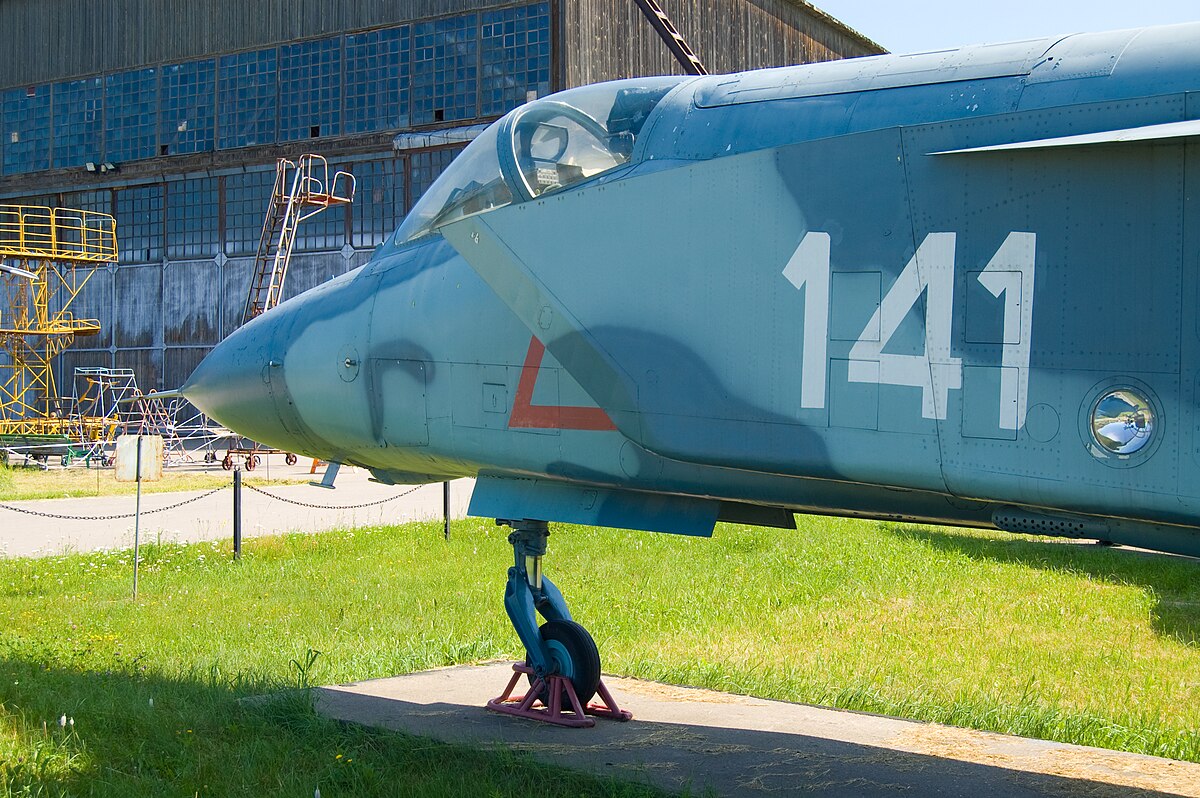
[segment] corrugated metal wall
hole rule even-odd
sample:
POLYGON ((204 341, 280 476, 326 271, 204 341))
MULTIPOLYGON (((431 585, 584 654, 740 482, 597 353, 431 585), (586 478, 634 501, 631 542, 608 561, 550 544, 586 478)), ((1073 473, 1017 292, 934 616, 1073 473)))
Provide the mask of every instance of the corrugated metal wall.
POLYGON ((209 0, 5 0, 0 3, 0 30, 9 32, 5 47, 0 48, 0 89, 125 68, 258 47, 263 45, 511 4, 492 0, 209 0))
MULTIPOLYGON (((724 73, 881 53, 879 46, 806 6, 787 0, 658 0, 663 9, 711 73, 724 73)), ((680 65, 675 61, 632 0, 571 0, 561 3, 566 85, 573 86, 625 77, 666 74, 684 74, 680 65)))

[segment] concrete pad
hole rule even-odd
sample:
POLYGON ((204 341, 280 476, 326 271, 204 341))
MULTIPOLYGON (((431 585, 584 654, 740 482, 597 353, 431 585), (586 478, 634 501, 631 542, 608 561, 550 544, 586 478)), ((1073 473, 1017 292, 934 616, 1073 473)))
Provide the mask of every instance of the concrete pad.
MULTIPOLYGON (((443 514, 443 490, 441 482, 412 489, 408 486, 387 486, 369 481, 369 471, 343 467, 332 490, 308 485, 307 479, 320 480, 320 473, 309 478, 310 462, 287 467, 280 458, 254 474, 270 478, 298 479, 298 484, 268 486, 263 493, 242 486, 242 535, 247 539, 258 536, 440 519, 443 514)), ((1 502, 22 510, 49 514, 45 516, 0 507, 0 556, 40 556, 133 547, 134 519, 100 520, 71 520, 48 516, 98 516, 132 514, 137 500, 131 495, 1 502)), ((148 494, 142 495, 141 541, 146 542, 197 542, 232 538, 232 489, 226 488, 205 497, 207 490, 148 494), (193 497, 195 501, 161 512, 147 512, 177 504, 193 497)), ((451 518, 465 518, 474 481, 468 479, 451 482, 451 518)), ((217 465, 199 469, 232 476, 217 465)))
POLYGON ((1200 765, 1158 758, 981 732, 873 715, 758 699, 611 676, 604 679, 620 706, 635 713, 629 724, 600 720, 593 729, 564 729, 485 711, 484 702, 501 692, 512 672, 509 663, 457 667, 317 689, 317 710, 329 717, 482 748, 504 747, 528 753, 543 762, 666 788, 735 797, 804 794, 835 796, 958 796, 1010 798, 1025 796, 1200 796, 1200 765))

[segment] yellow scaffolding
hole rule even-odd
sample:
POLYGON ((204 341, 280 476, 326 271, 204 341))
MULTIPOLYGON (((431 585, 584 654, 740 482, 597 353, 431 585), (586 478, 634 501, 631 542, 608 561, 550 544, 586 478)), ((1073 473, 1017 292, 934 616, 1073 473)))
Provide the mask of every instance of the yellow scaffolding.
POLYGON ((0 436, 69 435, 77 425, 58 393, 52 360, 80 336, 96 335, 100 330, 99 320, 76 318, 70 308, 98 266, 117 260, 115 219, 109 214, 72 209, 0 204, 0 276, 3 280, 4 304, 0 305, 0 350, 6 357, 0 358, 0 436))

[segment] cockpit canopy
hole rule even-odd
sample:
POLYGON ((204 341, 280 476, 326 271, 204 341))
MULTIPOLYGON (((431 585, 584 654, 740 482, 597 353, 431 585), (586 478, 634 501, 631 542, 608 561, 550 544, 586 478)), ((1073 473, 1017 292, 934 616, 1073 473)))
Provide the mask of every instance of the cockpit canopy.
POLYGON ((515 202, 520 202, 575 184, 625 164, 633 157, 634 145, 650 113, 669 90, 688 78, 662 77, 603 83, 562 92, 517 108, 485 130, 446 169, 405 218, 392 240, 397 245, 427 234, 454 220, 515 202))

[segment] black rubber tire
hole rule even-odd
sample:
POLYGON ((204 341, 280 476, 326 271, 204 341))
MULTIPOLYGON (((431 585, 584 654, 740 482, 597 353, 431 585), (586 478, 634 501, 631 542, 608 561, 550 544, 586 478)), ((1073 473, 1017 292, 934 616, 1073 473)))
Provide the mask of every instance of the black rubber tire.
POLYGON ((231 456, 227 455, 226 457, 222 459, 221 463, 223 470, 232 470, 233 466, 233 460, 231 456))
MULTIPOLYGON (((574 621, 551 620, 538 627, 541 638, 552 646, 552 651, 557 654, 565 654, 570 660, 563 669, 566 675, 570 675, 577 696, 582 706, 586 706, 595 694, 601 680, 601 665, 597 645, 584 627, 574 621)), ((540 697, 543 703, 549 706, 549 694, 545 689, 540 697)), ((564 692, 562 706, 569 710, 570 704, 564 692)))
POLYGON ((297 455, 291 453, 287 453, 285 457, 285 463, 290 466, 292 466, 296 464, 298 460, 297 455))

